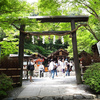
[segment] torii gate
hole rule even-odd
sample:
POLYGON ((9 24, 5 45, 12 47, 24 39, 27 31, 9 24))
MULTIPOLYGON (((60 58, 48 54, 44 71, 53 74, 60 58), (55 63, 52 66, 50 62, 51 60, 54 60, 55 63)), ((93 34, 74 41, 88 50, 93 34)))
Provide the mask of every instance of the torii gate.
MULTIPOLYGON (((48 31, 46 33, 45 31, 41 33, 39 32, 27 32, 30 34, 35 36, 36 35, 65 35, 70 33, 68 32, 71 32, 72 36, 73 51, 73 55, 74 59, 75 67, 76 76, 77 84, 81 84, 82 83, 81 74, 79 63, 78 54, 77 47, 76 32, 77 31, 72 31, 73 30, 75 29, 75 22, 87 22, 89 17, 90 16, 31 16, 27 18, 32 19, 37 19, 35 20, 42 22, 40 23, 48 22, 52 23, 63 22, 70 22, 71 24, 71 31, 48 31)), ((21 73, 20 82, 22 86, 22 79, 23 63, 24 48, 24 44, 25 34, 23 34, 24 28, 25 30, 25 25, 21 25, 20 28, 21 32, 20 30, 20 36, 19 47, 19 65, 21 69, 21 72, 20 75, 21 73)))

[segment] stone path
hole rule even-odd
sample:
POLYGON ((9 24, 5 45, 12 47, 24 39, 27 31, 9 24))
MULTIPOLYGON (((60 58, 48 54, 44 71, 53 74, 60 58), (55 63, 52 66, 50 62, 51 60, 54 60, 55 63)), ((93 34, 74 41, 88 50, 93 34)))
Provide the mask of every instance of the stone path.
POLYGON ((74 76, 69 76, 63 77, 59 76, 61 77, 55 77, 53 80, 47 77, 41 78, 42 79, 38 78, 33 78, 34 82, 29 82, 29 80, 23 81, 23 86, 24 88, 19 94, 16 98, 8 99, 4 99, 7 100, 89 100, 87 99, 92 100, 97 100, 96 95, 93 94, 88 91, 89 87, 85 85, 81 84, 82 85, 77 85, 76 82, 76 77, 74 76))

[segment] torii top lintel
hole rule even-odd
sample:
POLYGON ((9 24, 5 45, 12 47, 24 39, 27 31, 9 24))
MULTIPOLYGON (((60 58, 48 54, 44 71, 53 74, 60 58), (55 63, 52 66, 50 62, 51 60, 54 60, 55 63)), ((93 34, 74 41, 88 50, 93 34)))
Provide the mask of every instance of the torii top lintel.
POLYGON ((83 15, 79 16, 28 16, 29 19, 36 19, 38 21, 43 22, 41 23, 48 22, 52 22, 50 23, 55 22, 71 22, 73 20, 76 22, 87 22, 89 17, 90 16, 84 16, 86 15, 82 16, 83 15))
MULTIPOLYGON (((25 18, 32 19, 37 19, 35 20, 42 22, 40 23, 48 22, 52 23, 56 23, 59 22, 57 23, 62 22, 70 22, 71 23, 74 19, 74 22, 87 22, 89 18, 89 16, 84 16, 86 15, 82 16, 83 15, 79 16, 29 16, 25 18)), ((44 32, 46 31, 42 32, 27 32, 31 35, 64 35, 69 34, 74 31, 76 31, 74 30, 72 31, 50 31, 44 32)))

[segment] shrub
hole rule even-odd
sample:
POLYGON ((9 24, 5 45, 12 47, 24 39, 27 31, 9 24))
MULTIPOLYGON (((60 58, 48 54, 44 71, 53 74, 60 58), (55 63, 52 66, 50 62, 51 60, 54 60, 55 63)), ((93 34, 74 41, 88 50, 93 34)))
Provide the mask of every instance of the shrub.
POLYGON ((11 90, 12 89, 13 89, 12 85, 12 81, 11 78, 7 77, 7 75, 3 73, 0 75, 0 99, 1 99, 7 96, 7 91, 11 90))
POLYGON ((90 88, 96 92, 97 93, 99 93, 100 91, 100 63, 95 63, 92 65, 86 70, 84 76, 83 74, 83 78, 85 82, 84 83, 90 86, 90 88))

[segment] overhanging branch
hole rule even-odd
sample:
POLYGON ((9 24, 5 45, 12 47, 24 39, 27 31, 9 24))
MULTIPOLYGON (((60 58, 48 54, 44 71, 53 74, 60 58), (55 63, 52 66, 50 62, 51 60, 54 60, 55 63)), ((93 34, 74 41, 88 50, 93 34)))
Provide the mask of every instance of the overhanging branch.
POLYGON ((71 31, 67 33, 62 34, 65 35, 70 34, 78 30, 79 27, 83 26, 87 26, 87 24, 80 24, 78 27, 71 31))
POLYGON ((25 34, 34 35, 34 36, 45 35, 55 35, 62 36, 70 34, 78 30, 79 27, 83 26, 87 26, 87 24, 82 24, 78 26, 78 27, 71 31, 52 31, 38 32, 26 32, 17 27, 16 25, 12 24, 15 28, 25 34))
POLYGON ((96 36, 94 32, 89 25, 87 25, 88 27, 89 28, 85 27, 89 32, 91 32, 95 39, 99 42, 100 41, 96 36))

